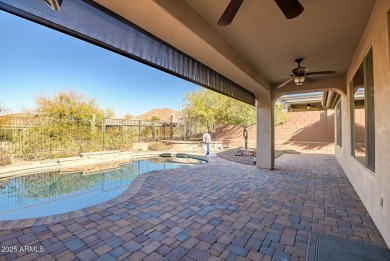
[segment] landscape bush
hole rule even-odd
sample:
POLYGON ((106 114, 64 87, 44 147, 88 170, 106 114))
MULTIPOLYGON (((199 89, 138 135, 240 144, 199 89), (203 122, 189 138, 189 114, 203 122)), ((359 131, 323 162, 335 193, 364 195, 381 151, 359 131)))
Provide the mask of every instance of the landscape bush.
POLYGON ((11 153, 7 150, 1 147, 0 148, 0 166, 4 166, 9 165, 12 163, 12 157, 11 153))
POLYGON ((30 128, 22 132, 18 135, 14 137, 14 152, 21 160, 39 160, 62 157, 77 156, 81 153, 88 152, 108 150, 127 150, 132 148, 133 142, 133 136, 132 132, 119 129, 109 129, 104 132, 100 129, 92 131, 90 126, 83 126, 75 124, 59 124, 54 126, 39 126, 30 128))
POLYGON ((70 91, 62 91, 51 97, 43 95, 38 96, 36 100, 36 109, 31 112, 29 118, 17 118, 9 119, 4 117, 0 117, 0 126, 6 124, 11 124, 15 125, 15 129, 10 133, 1 131, 1 140, 12 143, 12 152, 16 159, 21 160, 39 160, 62 157, 77 156, 81 153, 108 150, 127 150, 132 148, 134 136, 133 130, 125 126, 108 126, 104 125, 104 119, 114 117, 114 112, 110 109, 102 110, 95 100, 84 96, 71 89, 70 91), (15 124, 13 121, 21 124, 15 124))
POLYGON ((104 139, 104 143, 105 141, 104 148, 106 150, 127 150, 132 148, 133 142, 133 133, 130 131, 128 131, 120 129, 113 129, 115 128, 107 130, 104 134, 105 135, 104 139))

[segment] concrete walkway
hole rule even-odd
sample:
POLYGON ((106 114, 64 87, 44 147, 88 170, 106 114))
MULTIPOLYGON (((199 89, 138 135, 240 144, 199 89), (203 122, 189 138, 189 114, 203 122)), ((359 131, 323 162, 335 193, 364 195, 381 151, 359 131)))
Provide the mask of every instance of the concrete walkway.
POLYGON ((286 154, 277 159, 277 169, 272 171, 258 169, 253 166, 237 164, 218 158, 206 165, 185 169, 158 171, 148 176, 139 192, 126 201, 88 215, 55 223, 24 228, 0 230, 0 260, 123 260, 305 260, 310 230, 384 247, 384 242, 363 205, 333 155, 295 154, 286 154))

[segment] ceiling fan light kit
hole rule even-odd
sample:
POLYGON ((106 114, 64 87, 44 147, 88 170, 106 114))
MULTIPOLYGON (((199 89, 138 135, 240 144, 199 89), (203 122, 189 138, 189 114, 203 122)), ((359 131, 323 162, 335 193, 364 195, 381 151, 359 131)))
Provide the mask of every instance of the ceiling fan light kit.
POLYGON ((294 77, 294 80, 295 84, 299 86, 303 84, 305 80, 304 76, 298 76, 294 77))

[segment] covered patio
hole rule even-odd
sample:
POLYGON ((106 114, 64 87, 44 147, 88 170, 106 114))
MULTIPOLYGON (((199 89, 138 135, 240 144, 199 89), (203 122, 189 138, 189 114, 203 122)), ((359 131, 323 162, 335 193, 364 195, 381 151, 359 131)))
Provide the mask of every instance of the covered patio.
POLYGON ((318 232, 381 247, 386 245, 370 216, 337 161, 333 155, 305 154, 286 154, 277 159, 278 168, 272 171, 236 163, 219 158, 212 159, 208 164, 187 169, 158 171, 138 177, 142 184, 130 187, 131 196, 115 205, 104 209, 97 208, 69 215, 69 220, 40 225, 39 218, 31 227, 22 222, 12 224, 21 228, 0 230, 0 241, 3 246, 44 246, 44 252, 24 252, 8 253, 0 252, 0 260, 137 260, 305 260, 310 232, 318 232))

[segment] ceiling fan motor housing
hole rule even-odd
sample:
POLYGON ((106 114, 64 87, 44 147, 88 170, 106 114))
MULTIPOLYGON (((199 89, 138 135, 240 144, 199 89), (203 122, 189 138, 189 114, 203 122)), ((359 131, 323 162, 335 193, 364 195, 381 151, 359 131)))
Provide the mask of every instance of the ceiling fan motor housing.
POLYGON ((297 67, 299 68, 294 68, 292 71, 293 75, 295 76, 299 76, 304 77, 306 73, 309 70, 305 67, 297 67))
POLYGON ((309 70, 305 67, 301 67, 301 62, 305 59, 303 58, 297 58, 299 59, 295 59, 295 61, 298 65, 298 67, 293 69, 292 72, 294 76, 299 76, 304 77, 306 73, 309 70))

